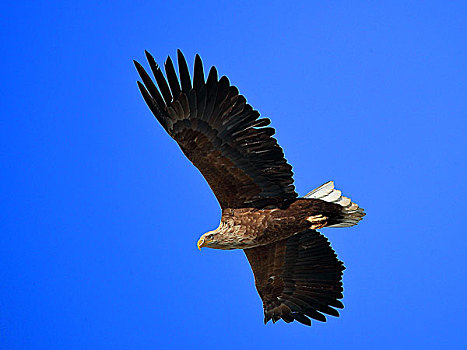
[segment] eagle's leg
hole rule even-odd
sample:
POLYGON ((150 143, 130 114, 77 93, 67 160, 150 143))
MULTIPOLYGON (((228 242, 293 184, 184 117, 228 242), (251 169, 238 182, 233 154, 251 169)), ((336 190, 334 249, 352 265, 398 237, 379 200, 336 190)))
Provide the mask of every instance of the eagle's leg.
POLYGON ((311 224, 310 228, 315 230, 323 227, 326 226, 327 222, 327 217, 321 214, 317 214, 319 215, 310 216, 305 220, 309 221, 312 225, 311 224))

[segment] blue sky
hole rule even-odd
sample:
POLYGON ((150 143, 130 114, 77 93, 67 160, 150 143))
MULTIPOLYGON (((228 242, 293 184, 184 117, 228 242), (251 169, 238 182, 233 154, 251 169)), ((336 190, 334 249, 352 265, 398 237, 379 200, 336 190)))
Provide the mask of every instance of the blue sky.
POLYGON ((95 2, 47 1, 3 4, 1 14, 0 155, 2 180, 0 184, 0 349, 69 349, 246 348, 409 349, 463 348, 467 344, 465 286, 466 218, 467 10, 466 2, 419 1, 369 2, 314 1, 286 3, 277 1, 223 3, 216 1, 178 2, 141 1, 95 2), (198 236, 218 226, 221 210, 204 180, 151 115, 136 87, 137 74, 131 60, 143 62, 145 48, 160 62, 182 48, 192 68, 195 52, 200 54, 206 66, 215 64, 263 115, 272 119, 278 140, 294 168, 296 187, 300 195, 329 180, 368 211, 368 215, 356 228, 323 230, 347 268, 344 275, 344 311, 324 324, 315 321, 312 327, 282 323, 263 325, 261 302, 254 288, 251 271, 242 251, 196 250, 198 236))

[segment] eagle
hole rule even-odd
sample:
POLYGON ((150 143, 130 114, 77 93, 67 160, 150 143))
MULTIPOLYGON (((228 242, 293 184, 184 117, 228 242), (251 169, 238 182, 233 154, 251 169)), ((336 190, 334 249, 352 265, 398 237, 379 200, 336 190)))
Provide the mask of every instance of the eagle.
POLYGON ((211 67, 206 80, 202 61, 199 55, 195 56, 192 78, 184 55, 178 50, 178 76, 172 60, 169 55, 164 64, 165 75, 150 53, 144 51, 155 82, 139 62, 133 61, 141 80, 137 84, 144 100, 152 113, 165 130, 177 143, 185 155, 202 174, 219 202, 222 212, 219 227, 202 235, 197 244, 200 250, 204 247, 223 250, 242 249, 252 269, 257 292, 262 300, 265 325, 270 319, 274 323, 281 319, 287 323, 295 321, 311 326, 311 319, 326 322, 325 314, 338 317, 343 305, 340 300, 343 296, 342 276, 345 268, 324 236, 316 230, 326 227, 347 227, 356 225, 365 215, 364 210, 335 188, 331 180, 300 198, 295 190, 292 168, 284 157, 283 151, 274 137, 275 129, 270 126, 270 119, 261 117, 224 75, 219 78, 216 67, 211 67))

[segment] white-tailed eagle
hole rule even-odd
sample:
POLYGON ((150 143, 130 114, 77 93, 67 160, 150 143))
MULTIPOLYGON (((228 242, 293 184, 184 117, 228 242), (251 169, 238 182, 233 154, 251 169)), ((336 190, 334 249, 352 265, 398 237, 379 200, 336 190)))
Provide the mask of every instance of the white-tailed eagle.
POLYGON ((178 51, 178 77, 170 56, 165 63, 165 76, 151 55, 146 53, 156 84, 138 62, 134 62, 142 81, 138 85, 144 99, 153 114, 169 135, 176 141, 187 158, 199 169, 214 193, 222 209, 221 221, 218 228, 202 235, 198 242, 198 248, 207 247, 217 249, 243 249, 253 271, 257 290, 263 302, 264 322, 282 319, 286 322, 298 321, 311 326, 310 318, 326 322, 324 314, 340 316, 336 308, 342 308, 342 274, 345 267, 337 257, 326 238, 315 230, 325 227, 346 227, 356 225, 365 215, 363 209, 335 189, 331 180, 303 197, 298 197, 293 184, 292 167, 287 163, 282 150, 274 137, 275 130, 269 126, 270 120, 259 115, 225 76, 218 78, 216 67, 211 67, 206 80, 202 62, 199 56, 195 57, 193 78, 191 78, 186 61, 182 53, 178 51))

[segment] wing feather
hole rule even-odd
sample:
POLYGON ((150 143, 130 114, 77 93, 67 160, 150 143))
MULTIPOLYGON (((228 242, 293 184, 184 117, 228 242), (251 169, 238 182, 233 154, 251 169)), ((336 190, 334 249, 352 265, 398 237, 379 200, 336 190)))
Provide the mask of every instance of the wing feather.
POLYGON ((151 111, 164 128, 176 141, 184 153, 202 173, 216 196, 222 208, 255 207, 260 208, 271 205, 284 206, 297 196, 293 185, 292 168, 286 161, 282 150, 273 136, 276 131, 271 127, 267 127, 270 123, 269 118, 259 118, 259 113, 250 106, 235 86, 231 86, 228 78, 223 76, 219 79, 216 67, 211 67, 206 82, 204 78, 204 69, 199 54, 195 58, 193 80, 193 86, 187 64, 182 52, 177 50, 178 62, 179 80, 170 56, 165 62, 166 78, 152 56, 146 51, 146 56, 155 79, 157 86, 139 63, 134 62, 142 81, 138 86, 151 111))
POLYGON ((143 98, 148 105, 153 114, 155 115, 157 120, 165 127, 163 128, 168 128, 169 126, 169 121, 170 119, 159 106, 157 103, 149 93, 144 85, 139 82, 138 81, 138 86, 143 97, 143 98))
POLYGON ((170 88, 173 94, 173 96, 179 96, 181 91, 180 86, 174 66, 172 61, 170 57, 168 57, 164 65, 167 78, 170 88))
POLYGON ((155 61, 153 57, 150 53, 146 51, 145 53, 151 69, 158 85, 162 95, 165 101, 165 104, 168 105, 171 103, 172 99, 172 95, 168 85, 161 70, 159 66, 155 61))
POLYGON ((291 318, 307 325, 311 325, 310 318, 324 322, 326 321, 326 314, 338 317, 340 313, 334 308, 343 308, 343 304, 338 299, 342 299, 342 273, 345 268, 334 252, 326 238, 313 230, 305 230, 287 239, 268 245, 244 250, 253 271, 257 290, 263 302, 265 324, 270 320, 276 321, 281 318, 288 323, 291 318))
POLYGON ((145 87, 148 91, 150 93, 151 97, 155 99, 158 106, 163 106, 165 105, 163 100, 157 88, 149 76, 141 65, 136 61, 134 61, 135 66, 143 81, 145 87))
POLYGON ((185 58, 180 50, 177 50, 178 62, 180 78, 182 89, 183 92, 188 93, 191 89, 192 88, 190 75, 187 63, 185 59, 185 58))
POLYGON ((203 65, 200 57, 197 53, 195 57, 194 67, 193 88, 195 90, 199 90, 203 85, 204 87, 204 81, 205 81, 203 65))

